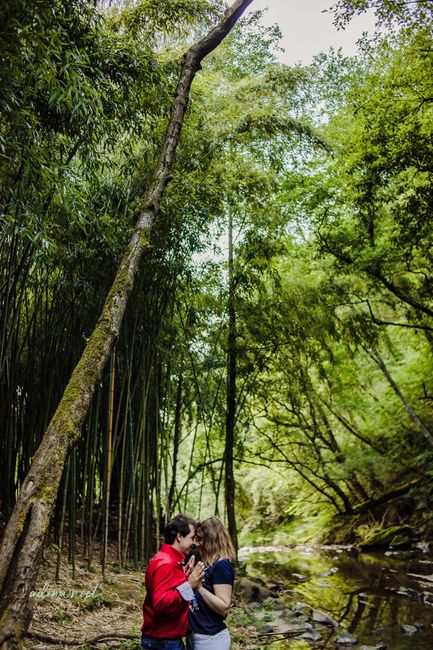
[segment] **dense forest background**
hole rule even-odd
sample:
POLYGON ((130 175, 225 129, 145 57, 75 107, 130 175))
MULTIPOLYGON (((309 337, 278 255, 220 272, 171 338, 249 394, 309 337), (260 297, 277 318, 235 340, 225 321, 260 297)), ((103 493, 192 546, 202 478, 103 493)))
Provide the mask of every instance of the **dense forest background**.
MULTIPOLYGON (((335 19, 343 25, 357 11, 374 4, 381 31, 376 38, 361 42, 358 56, 350 59, 335 51, 320 55, 310 67, 278 64, 279 29, 263 27, 260 11, 248 14, 205 62, 194 83, 175 164, 152 235, 152 244, 127 309, 120 336, 95 393, 81 437, 68 458, 47 542, 74 559, 78 548, 91 563, 97 548, 105 565, 109 545, 120 566, 148 558, 157 545, 162 525, 174 512, 185 511, 197 517, 216 514, 227 520, 240 544, 271 542, 356 541, 389 526, 408 525, 413 538, 425 539, 432 535, 433 379, 432 211, 433 203, 433 51, 431 2, 339 2, 335 19)), ((10 516, 31 461, 99 315, 136 218, 163 138, 183 53, 223 13, 224 5, 214 0, 152 0, 99 7, 85 0, 27 2, 10 0, 1 7, 0 128, 0 448, 0 534, 10 516)))

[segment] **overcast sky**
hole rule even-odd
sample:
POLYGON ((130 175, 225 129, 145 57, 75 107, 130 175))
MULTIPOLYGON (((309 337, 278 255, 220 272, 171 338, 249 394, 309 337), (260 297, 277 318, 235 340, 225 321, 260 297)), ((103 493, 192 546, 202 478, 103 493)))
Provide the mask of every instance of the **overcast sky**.
POLYGON ((280 60, 291 65, 299 62, 309 65, 313 56, 321 51, 328 51, 330 47, 342 48, 344 54, 349 55, 356 54, 356 42, 362 35, 363 31, 372 32, 374 27, 374 16, 370 13, 355 17, 345 30, 337 30, 332 23, 333 13, 323 13, 324 10, 335 4, 337 0, 254 0, 247 11, 269 7, 262 21, 266 24, 278 23, 283 34, 281 45, 286 51, 279 56, 280 60))

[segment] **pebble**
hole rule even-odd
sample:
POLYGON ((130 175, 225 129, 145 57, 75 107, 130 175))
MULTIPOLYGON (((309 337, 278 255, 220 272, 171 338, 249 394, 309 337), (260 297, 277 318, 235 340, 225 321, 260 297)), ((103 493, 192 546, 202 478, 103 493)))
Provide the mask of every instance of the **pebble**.
POLYGON ((334 642, 339 645, 352 645, 357 643, 357 639, 354 636, 347 632, 345 632, 340 634, 336 637, 334 642))
POLYGON ((373 634, 376 635, 382 634, 387 630, 383 627, 380 627, 373 630, 373 634))

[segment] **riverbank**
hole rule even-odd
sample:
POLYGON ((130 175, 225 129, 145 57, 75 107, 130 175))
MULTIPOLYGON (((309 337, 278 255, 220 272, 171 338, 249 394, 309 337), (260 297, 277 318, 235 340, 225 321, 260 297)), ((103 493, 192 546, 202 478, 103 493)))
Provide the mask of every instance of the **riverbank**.
MULTIPOLYGON (((295 548, 279 548, 243 549, 245 578, 263 589, 258 598, 260 603, 251 605, 257 618, 257 633, 261 638, 261 647, 269 642, 273 649, 298 647, 291 637, 299 636, 317 649, 344 642, 343 648, 403 650, 430 650, 433 646, 433 555, 425 550, 389 550, 383 553, 360 551, 353 547, 332 546, 320 547, 299 546, 295 548), (266 640, 265 634, 274 635, 266 640)), ((253 594, 254 588, 248 583, 247 591, 253 594)))
POLYGON ((433 550, 433 526, 427 525, 423 517, 419 517, 417 511, 406 504, 397 517, 397 510, 388 508, 385 513, 379 509, 374 513, 366 513, 337 516, 331 508, 325 506, 312 515, 306 517, 296 516, 288 516, 286 521, 271 521, 265 527, 260 524, 245 523, 240 529, 239 544, 243 547, 272 546, 294 547, 303 544, 310 546, 324 546, 329 545, 366 547, 370 544, 375 547, 385 549, 389 547, 423 547, 430 544, 433 550))
MULTIPOLYGON (((298 650, 311 647, 320 648, 343 637, 338 635, 351 635, 357 642, 356 649, 386 647, 390 650, 430 650, 433 646, 433 555, 419 551, 388 551, 384 553, 367 553, 341 546, 313 547, 303 545, 295 548, 265 547, 241 549, 234 603, 228 618, 233 650, 268 648, 275 650, 287 648, 298 650)), ((114 564, 110 565, 103 581, 98 563, 89 571, 85 562, 77 558, 75 576, 66 560, 62 560, 59 582, 55 582, 55 551, 47 551, 34 598, 35 612, 31 627, 33 635, 26 640, 26 649, 51 650, 67 647, 137 650, 144 589, 143 572, 135 570, 119 570, 114 564)))

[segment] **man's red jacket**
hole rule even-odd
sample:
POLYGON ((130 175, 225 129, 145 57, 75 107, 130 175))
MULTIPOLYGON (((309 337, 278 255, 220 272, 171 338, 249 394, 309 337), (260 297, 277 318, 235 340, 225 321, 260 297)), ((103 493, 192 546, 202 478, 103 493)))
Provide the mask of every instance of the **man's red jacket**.
POLYGON ((163 544, 158 552, 149 562, 145 575, 146 595, 143 606, 143 624, 141 628, 142 634, 164 639, 176 639, 187 634, 188 627, 188 617, 189 605, 188 601, 184 600, 176 588, 187 580, 185 575, 183 566, 184 554, 167 544, 163 544))

